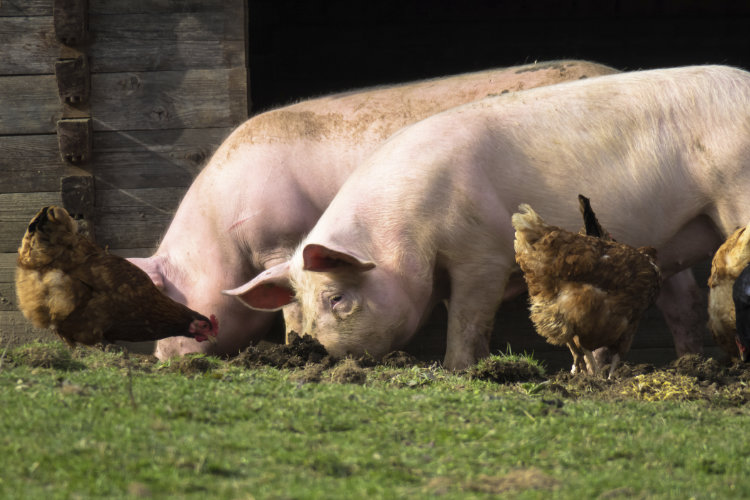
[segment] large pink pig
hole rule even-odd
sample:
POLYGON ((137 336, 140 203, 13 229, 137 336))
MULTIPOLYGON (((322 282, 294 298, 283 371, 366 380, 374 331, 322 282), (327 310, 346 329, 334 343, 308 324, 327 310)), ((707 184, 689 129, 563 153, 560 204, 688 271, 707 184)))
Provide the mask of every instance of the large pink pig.
MULTIPOLYGON (((218 315, 222 332, 211 352, 217 354, 233 354, 266 335, 272 322, 272 314, 252 311, 233 298, 222 295, 220 291, 246 282, 263 270, 286 260, 305 233, 310 230, 355 166, 399 128, 451 107, 495 94, 616 72, 612 68, 582 61, 557 61, 467 74, 363 91, 340 94, 299 103, 255 116, 236 129, 217 151, 188 191, 156 253, 148 259, 130 259, 147 272, 168 295, 195 310, 218 315)), ((192 352, 202 352, 206 347, 189 339, 172 338, 159 342, 156 354, 161 358, 192 352)), ((296 315, 287 314, 291 329, 296 315)))
POLYGON ((529 204, 549 222, 575 231, 581 225, 576 194, 584 193, 596 202, 598 218, 617 240, 636 246, 656 246, 664 276, 669 276, 712 254, 729 231, 750 221, 750 74, 731 67, 698 66, 611 75, 485 99, 432 116, 397 133, 351 175, 290 261, 264 272, 240 292, 251 306, 265 306, 259 298, 277 298, 277 308, 292 296, 284 276, 288 274, 303 311, 304 331, 314 334, 334 355, 368 353, 377 356, 406 344, 437 302, 447 298, 448 325, 445 367, 459 369, 488 354, 490 330, 514 265, 512 214, 522 202, 529 204))

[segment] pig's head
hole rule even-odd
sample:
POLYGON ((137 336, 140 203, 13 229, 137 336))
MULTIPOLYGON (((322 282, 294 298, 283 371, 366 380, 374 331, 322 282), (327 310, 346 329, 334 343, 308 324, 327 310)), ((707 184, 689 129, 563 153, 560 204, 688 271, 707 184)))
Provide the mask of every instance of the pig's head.
POLYGON ((223 293, 235 296, 252 309, 277 310, 295 302, 301 311, 301 332, 312 335, 335 357, 368 353, 377 358, 407 342, 416 330, 421 316, 402 283, 403 279, 348 250, 330 245, 306 244, 298 249, 291 261, 270 268, 242 287, 223 293))
POLYGON ((214 313, 221 325, 221 334, 215 338, 216 342, 200 342, 192 338, 184 337, 171 337, 157 341, 155 354, 161 359, 192 353, 203 353, 217 355, 231 355, 236 354, 255 341, 259 340, 270 328, 273 321, 273 315, 250 310, 231 298, 221 294, 221 290, 232 284, 233 277, 222 272, 215 264, 218 260, 207 259, 202 267, 187 264, 177 265, 168 257, 156 255, 148 258, 134 258, 128 259, 147 273, 157 287, 170 298, 185 305, 191 309, 208 316, 214 313))

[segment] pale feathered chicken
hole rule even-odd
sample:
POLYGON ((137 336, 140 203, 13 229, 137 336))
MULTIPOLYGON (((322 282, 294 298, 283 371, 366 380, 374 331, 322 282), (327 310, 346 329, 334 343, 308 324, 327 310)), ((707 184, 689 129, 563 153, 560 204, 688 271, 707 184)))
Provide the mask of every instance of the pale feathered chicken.
POLYGON ((63 208, 51 206, 41 209, 30 223, 19 248, 16 275, 16 290, 19 309, 36 327, 50 329, 72 347, 77 343, 89 345, 106 341, 150 341, 172 336, 186 336, 200 341, 213 339, 218 333, 218 322, 213 315, 208 318, 169 298, 156 287, 146 273, 123 258, 110 254, 79 233, 76 223, 63 208))
POLYGON ((732 295, 736 313, 736 336, 735 334, 736 346, 739 351, 740 360, 744 363, 750 361, 750 265, 745 267, 733 284, 733 291, 732 295))
POLYGON ((613 353, 609 376, 613 373, 619 361, 629 349, 642 314, 655 299, 660 288, 661 278, 659 270, 655 263, 655 249, 646 247, 637 249, 611 240, 571 232, 547 224, 528 204, 522 204, 512 218, 512 223, 516 231, 514 244, 517 262, 523 272, 529 291, 530 315, 538 333, 555 345, 568 345, 574 360, 572 372, 576 373, 586 368, 589 373, 598 373, 599 367, 591 352, 599 347, 608 347, 613 353))
POLYGON ((708 326, 716 343, 731 358, 738 358, 740 354, 737 335, 735 307, 732 288, 739 275, 750 262, 750 231, 745 226, 736 230, 719 248, 712 259, 711 274, 708 281, 709 290, 708 297, 708 326))

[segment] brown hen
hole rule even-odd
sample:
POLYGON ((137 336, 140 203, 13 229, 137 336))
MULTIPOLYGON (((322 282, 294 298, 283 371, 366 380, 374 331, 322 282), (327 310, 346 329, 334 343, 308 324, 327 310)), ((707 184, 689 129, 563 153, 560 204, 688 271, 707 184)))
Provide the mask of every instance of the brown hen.
POLYGON ((712 259, 711 274, 708 281, 709 290, 708 297, 708 326, 716 343, 731 358, 739 358, 740 353, 736 341, 737 332, 735 306, 732 295, 734 283, 740 274, 750 261, 750 231, 745 227, 737 229, 719 248, 712 259))
POLYGON ((214 339, 218 332, 218 323, 215 317, 208 318, 169 298, 160 291, 143 271, 123 258, 110 254, 79 233, 76 223, 63 208, 52 206, 41 209, 30 223, 18 252, 16 275, 16 290, 19 308, 26 318, 39 328, 49 328, 72 347, 77 343, 89 345, 106 341, 150 341, 172 336, 185 336, 201 341, 214 339))
POLYGON ((637 249, 611 240, 571 232, 548 224, 528 205, 522 204, 512 218, 515 234, 516 260, 524 274, 530 297, 530 316, 538 332, 551 344, 568 346, 574 358, 572 374, 587 368, 588 373, 598 373, 599 367, 591 352, 599 347, 608 347, 613 353, 609 376, 613 373, 619 361, 629 349, 641 316, 656 297, 660 288, 661 276, 654 260, 656 250, 646 247, 637 249))

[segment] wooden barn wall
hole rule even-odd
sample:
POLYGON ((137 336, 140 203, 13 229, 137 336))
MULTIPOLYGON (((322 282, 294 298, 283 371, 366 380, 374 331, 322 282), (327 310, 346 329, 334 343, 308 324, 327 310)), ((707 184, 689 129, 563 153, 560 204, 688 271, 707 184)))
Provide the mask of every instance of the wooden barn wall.
POLYGON ((13 281, 15 254, 29 220, 41 206, 61 203, 60 183, 63 176, 94 174, 95 184, 95 234, 98 242, 123 255, 146 255, 154 249, 188 186, 223 139, 248 116, 247 93, 245 0, 88 0, 88 37, 85 43, 71 47, 61 44, 54 35, 53 0, 26 0, 22 2, 0 2, 0 107, 0 335, 13 341, 40 334, 27 324, 16 308, 13 281), (93 129, 93 150, 89 163, 76 167, 61 160, 56 132, 60 117, 91 116, 93 129), (58 58, 85 53, 90 69, 91 98, 81 106, 60 103, 54 67, 58 58))

